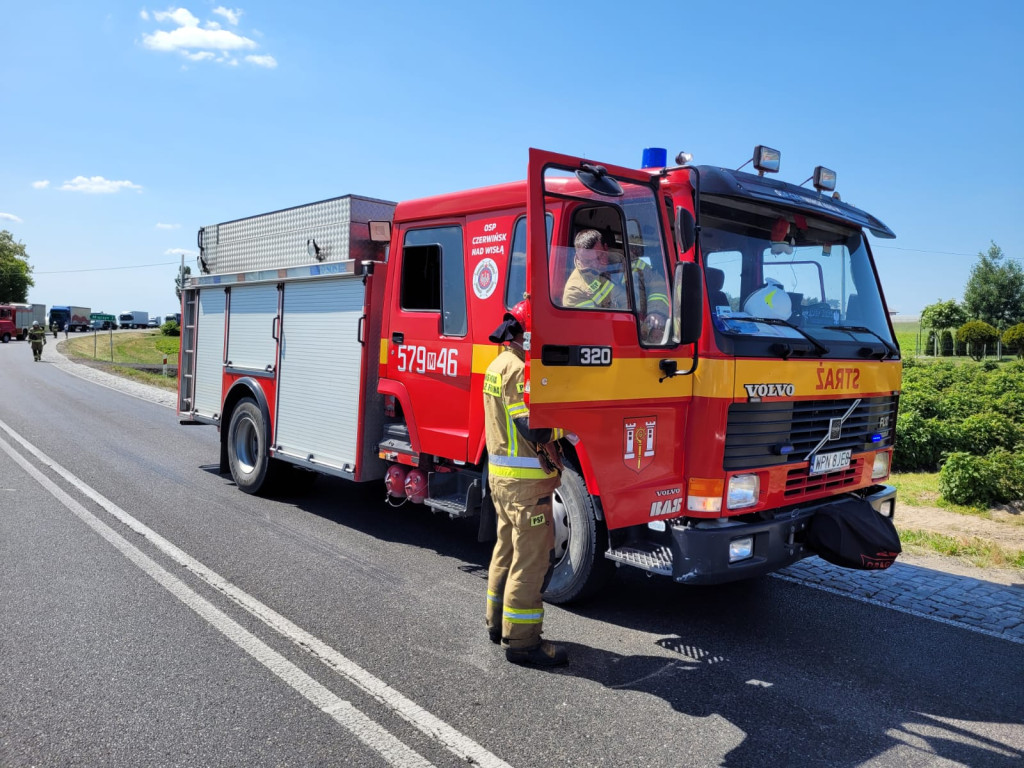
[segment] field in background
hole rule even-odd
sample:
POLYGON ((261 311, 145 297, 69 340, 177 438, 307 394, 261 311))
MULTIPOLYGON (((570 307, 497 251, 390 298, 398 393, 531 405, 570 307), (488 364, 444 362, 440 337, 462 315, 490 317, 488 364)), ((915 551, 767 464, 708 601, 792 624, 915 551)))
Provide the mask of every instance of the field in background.
POLYGON ((166 389, 175 390, 180 337, 164 336, 158 330, 113 332, 103 331, 69 336, 67 341, 61 340, 60 351, 69 357, 99 365, 112 373, 166 389), (168 365, 169 376, 163 375, 161 371, 165 355, 168 365))
POLYGON ((923 335, 919 342, 919 337, 921 325, 919 319, 911 320, 900 320, 897 315, 892 320, 898 343, 903 355, 910 355, 921 354, 923 350, 918 349, 918 344, 924 345, 925 340, 923 335))

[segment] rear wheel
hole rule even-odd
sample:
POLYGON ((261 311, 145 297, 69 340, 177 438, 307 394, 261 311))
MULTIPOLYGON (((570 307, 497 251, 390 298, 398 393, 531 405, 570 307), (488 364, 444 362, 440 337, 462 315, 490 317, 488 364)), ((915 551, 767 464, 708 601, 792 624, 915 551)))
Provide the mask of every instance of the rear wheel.
POLYGON ((257 402, 249 397, 238 402, 232 414, 227 436, 227 448, 231 475, 239 489, 250 494, 258 494, 267 483, 271 460, 267 453, 267 425, 257 402))
POLYGON ((607 544, 607 535, 603 523, 597 519, 595 504, 582 477, 576 469, 567 464, 562 474, 560 487, 554 491, 552 501, 555 532, 555 565, 544 598, 549 603, 560 604, 585 598, 595 593, 604 585, 614 569, 614 564, 603 556, 607 544))

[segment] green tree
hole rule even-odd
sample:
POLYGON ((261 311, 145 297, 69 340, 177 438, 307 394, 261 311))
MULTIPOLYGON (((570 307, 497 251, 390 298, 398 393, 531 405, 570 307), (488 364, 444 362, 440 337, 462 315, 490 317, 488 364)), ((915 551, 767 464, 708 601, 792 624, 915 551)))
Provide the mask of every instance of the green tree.
POLYGON ((27 301, 29 288, 36 284, 31 276, 32 268, 29 264, 25 246, 21 243, 15 242, 12 233, 3 229, 0 233, 0 303, 8 303, 12 302, 23 303, 27 301))
POLYGON ((1005 346, 1015 352, 1018 358, 1024 358, 1024 323, 1019 323, 1008 328, 1002 335, 1002 341, 1005 346))
POLYGON ((942 334, 947 331, 953 336, 955 329, 959 328, 969 320, 966 309, 952 299, 946 301, 941 301, 924 308, 921 315, 921 326, 930 331, 926 349, 930 355, 934 347, 933 338, 937 336, 942 344, 942 334))
POLYGON ((175 284, 176 286, 175 291, 180 306, 182 292, 186 278, 191 274, 191 267, 184 265, 180 266, 178 275, 175 279, 175 284))
POLYGON ((979 262, 973 267, 964 292, 963 304, 971 317, 985 322, 997 328, 1004 328, 1024 320, 1024 270, 1018 262, 1007 260, 1000 247, 993 242, 987 253, 978 253, 979 262))
POLYGON ((994 326, 982 321, 974 320, 967 323, 957 331, 957 340, 962 343, 969 344, 969 354, 975 361, 981 361, 987 345, 994 344, 1000 338, 1000 334, 994 326))

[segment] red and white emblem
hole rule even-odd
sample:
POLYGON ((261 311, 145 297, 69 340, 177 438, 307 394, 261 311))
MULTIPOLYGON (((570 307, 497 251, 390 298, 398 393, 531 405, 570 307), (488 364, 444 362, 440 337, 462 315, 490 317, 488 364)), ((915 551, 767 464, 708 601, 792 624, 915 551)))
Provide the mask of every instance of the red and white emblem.
POLYGON ((623 460, 626 466, 636 473, 640 473, 653 462, 655 452, 657 425, 657 418, 653 416, 624 419, 624 445, 623 460))

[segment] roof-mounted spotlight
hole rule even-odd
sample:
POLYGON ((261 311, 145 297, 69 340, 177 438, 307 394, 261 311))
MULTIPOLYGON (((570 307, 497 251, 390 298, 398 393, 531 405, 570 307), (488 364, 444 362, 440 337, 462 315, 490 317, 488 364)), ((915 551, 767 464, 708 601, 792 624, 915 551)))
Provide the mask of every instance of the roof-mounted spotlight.
POLYGON ((676 155, 675 160, 676 164, 682 166, 688 165, 692 162, 693 158, 692 154, 687 152, 680 152, 676 155))
POLYGON ((814 168, 813 177, 813 185, 818 192, 829 191, 834 191, 836 186, 836 172, 823 166, 818 166, 814 168))
POLYGON ((781 156, 781 151, 761 145, 757 145, 754 150, 753 163, 761 176, 765 173, 776 173, 780 170, 781 156))

